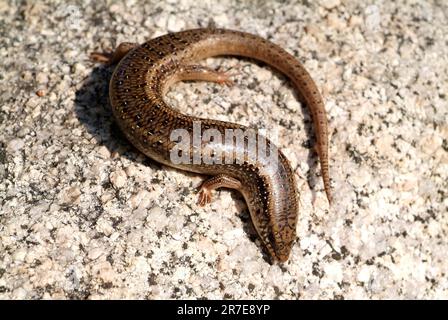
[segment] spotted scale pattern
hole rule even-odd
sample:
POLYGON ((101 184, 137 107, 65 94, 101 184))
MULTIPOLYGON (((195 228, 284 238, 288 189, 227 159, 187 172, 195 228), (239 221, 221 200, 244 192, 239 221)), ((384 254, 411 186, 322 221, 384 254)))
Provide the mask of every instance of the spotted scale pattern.
MULTIPOLYGON (((243 163, 219 164, 174 164, 170 159, 170 153, 176 142, 170 140, 170 134, 175 129, 186 129, 190 134, 191 142, 194 121, 201 121, 201 130, 216 129, 223 135, 226 129, 248 129, 238 124, 189 116, 172 109, 164 100, 164 93, 171 84, 182 79, 182 71, 207 57, 219 55, 236 55, 258 59, 278 69, 289 77, 310 108, 315 128, 323 178, 328 199, 330 200, 328 161, 327 123, 323 101, 315 84, 306 70, 294 57, 278 46, 260 37, 250 34, 236 31, 220 29, 195 29, 170 34, 153 39, 130 51, 120 62, 116 68, 110 83, 110 95, 113 112, 121 129, 129 140, 146 155, 164 164, 184 170, 209 175, 225 174, 240 181, 242 186, 240 190, 247 202, 253 223, 264 245, 274 260, 286 261, 296 238, 296 229, 298 213, 298 193, 293 172, 288 161, 281 151, 274 146, 274 151, 278 153, 278 161, 273 171, 264 159, 249 157, 243 163)), ((225 152, 225 145, 216 142, 214 147, 217 152, 225 152)), ((195 151, 191 146, 190 155, 195 151)))

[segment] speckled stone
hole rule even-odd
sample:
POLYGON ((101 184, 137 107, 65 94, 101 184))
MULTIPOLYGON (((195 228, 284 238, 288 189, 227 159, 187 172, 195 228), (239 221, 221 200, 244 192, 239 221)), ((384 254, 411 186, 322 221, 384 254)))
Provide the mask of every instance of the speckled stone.
POLYGON ((448 181, 448 86, 447 3, 443 1, 343 1, 337 0, 264 2, 174 0, 170 1, 116 1, 108 7, 103 3, 66 5, 52 1, 0 2, 0 59, 2 63, 0 90, 0 299, 131 299, 199 298, 270 299, 391 299, 448 298, 448 181), (178 83, 167 93, 166 102, 184 113, 277 130, 278 142, 295 169, 300 198, 300 212, 297 230, 298 238, 287 263, 281 266, 268 263, 241 195, 224 189, 215 193, 213 203, 203 208, 197 206, 197 189, 203 177, 174 170, 147 159, 130 145, 114 123, 108 101, 108 83, 112 70, 89 61, 89 52, 109 49, 123 41, 141 42, 164 33, 210 25, 257 33, 283 47, 304 63, 323 93, 330 126, 330 163, 335 205, 328 207, 315 154, 309 113, 298 101, 290 84, 277 72, 248 60, 233 58, 210 58, 202 63, 234 73, 234 87, 198 82, 178 83))

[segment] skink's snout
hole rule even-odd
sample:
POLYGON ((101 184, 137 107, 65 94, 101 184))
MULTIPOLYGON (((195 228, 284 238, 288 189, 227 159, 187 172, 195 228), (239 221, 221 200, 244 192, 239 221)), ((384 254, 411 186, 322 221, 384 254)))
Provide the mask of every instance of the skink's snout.
POLYGON ((279 244, 276 249, 275 251, 275 255, 278 261, 282 263, 287 261, 289 258, 292 247, 292 243, 285 245, 283 244, 279 244))

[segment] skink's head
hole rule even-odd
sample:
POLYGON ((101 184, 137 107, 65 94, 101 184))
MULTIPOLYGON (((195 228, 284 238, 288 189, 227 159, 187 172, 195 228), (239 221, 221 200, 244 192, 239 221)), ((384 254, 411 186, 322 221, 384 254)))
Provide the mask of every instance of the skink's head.
POLYGON ((288 260, 291 250, 296 239, 296 230, 298 215, 298 203, 296 186, 293 173, 285 157, 280 152, 279 170, 274 174, 269 176, 265 183, 266 185, 265 189, 269 192, 261 197, 264 209, 259 222, 259 233, 264 243, 272 257, 279 262, 284 262, 288 260))
POLYGON ((289 228, 285 228, 282 232, 281 236, 278 237, 275 241, 275 245, 274 249, 276 258, 280 262, 286 262, 288 259, 294 242, 296 237, 296 234, 295 229, 293 230, 289 228))
POLYGON ((296 238, 295 223, 294 221, 291 225, 283 223, 278 219, 280 215, 279 215, 274 212, 263 212, 260 210, 255 210, 255 212, 251 213, 253 223, 264 245, 274 261, 285 262, 288 260, 293 244, 296 238))
MULTIPOLYGON (((296 237, 295 228, 294 230, 288 227, 283 227, 280 233, 278 230, 272 231, 272 236, 270 240, 270 247, 273 249, 271 253, 272 257, 276 260, 280 262, 286 262, 288 259, 294 242, 296 237)), ((278 229, 275 226, 274 229, 278 229)))
POLYGON ((288 260, 293 244, 296 239, 296 230, 298 214, 298 202, 296 185, 293 171, 285 156, 278 150, 278 161, 272 163, 266 158, 261 159, 264 165, 259 165, 255 178, 251 186, 242 189, 252 190, 245 195, 253 223, 262 241, 269 253, 275 261, 284 262, 288 260))

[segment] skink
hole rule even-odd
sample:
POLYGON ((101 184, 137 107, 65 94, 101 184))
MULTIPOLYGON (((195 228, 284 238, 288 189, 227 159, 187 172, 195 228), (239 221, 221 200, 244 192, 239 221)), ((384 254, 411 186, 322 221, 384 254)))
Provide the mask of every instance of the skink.
MULTIPOLYGON (((284 73, 293 83, 311 112, 317 143, 317 151, 320 159, 323 182, 327 198, 331 203, 328 157, 328 134, 326 114, 322 98, 316 85, 301 63, 279 46, 252 34, 232 30, 203 28, 171 33, 151 40, 141 45, 122 42, 111 56, 93 52, 92 57, 100 61, 118 64, 110 81, 109 92, 113 113, 119 126, 127 138, 144 154, 163 164, 192 172, 212 176, 200 187, 199 204, 203 205, 211 201, 211 191, 221 187, 233 188, 241 192, 247 203, 253 224, 262 242, 273 259, 283 262, 287 261, 296 236, 296 228, 298 216, 298 194, 293 171, 284 154, 271 142, 267 140, 268 153, 252 155, 247 151, 248 142, 246 137, 243 144, 226 145, 223 138, 207 141, 213 150, 210 159, 217 154, 223 155, 220 162, 193 161, 194 157, 201 159, 205 158, 204 141, 183 151, 190 161, 173 161, 173 149, 177 147, 178 140, 173 139, 173 129, 188 133, 187 140, 192 142, 194 129, 204 132, 210 129, 224 136, 229 129, 246 131, 246 127, 233 123, 190 116, 172 109, 164 100, 164 95, 169 86, 180 80, 202 80, 223 83, 231 83, 228 74, 197 64, 200 59, 220 55, 231 55, 247 57, 262 61, 284 73), (272 165, 267 156, 273 153, 277 155, 277 161, 272 165), (236 161, 236 154, 244 155, 243 161, 236 161), (226 161, 233 158, 235 162, 226 161)), ((181 148, 177 154, 183 153, 181 148)))

